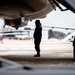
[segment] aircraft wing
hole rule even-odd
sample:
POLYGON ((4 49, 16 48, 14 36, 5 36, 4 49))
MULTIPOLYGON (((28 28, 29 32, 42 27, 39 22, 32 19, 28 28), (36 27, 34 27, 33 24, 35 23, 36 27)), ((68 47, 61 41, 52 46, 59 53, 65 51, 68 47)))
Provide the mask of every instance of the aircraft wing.
POLYGON ((53 8, 49 2, 48 0, 10 0, 12 1, 8 0, 1 0, 0 3, 0 17, 3 17, 5 19, 15 19, 19 18, 24 17, 29 20, 31 20, 37 18, 45 17, 47 14, 53 10, 53 8))
POLYGON ((18 28, 19 27, 27 25, 28 21, 31 20, 39 18, 45 18, 49 12, 50 12, 54 9, 51 4, 50 4, 48 0, 10 0, 12 1, 8 0, 1 0, 0 3, 0 17, 4 19, 5 25, 9 25, 16 28, 17 30, 18 28))
POLYGON ((61 27, 49 26, 43 26, 43 27, 47 28, 51 28, 54 29, 52 28, 60 29, 71 30, 75 30, 75 28, 71 28, 65 27, 61 27))
POLYGON ((38 18, 46 17, 46 15, 52 11, 54 8, 55 10, 55 5, 58 6, 57 4, 59 3, 63 5, 74 12, 75 12, 75 0, 10 0, 12 1, 8 0, 1 0, 0 3, 0 17, 3 17, 5 19, 15 19, 19 18, 24 17, 29 20, 32 20, 38 18))
POLYGON ((19 30, 14 30, 16 31, 1 31, 0 34, 3 35, 22 35, 26 33, 28 33, 32 30, 21 30, 23 31, 19 30))
POLYGON ((57 6, 61 11, 70 10, 75 13, 75 0, 1 0, 0 3, 0 17, 4 19, 5 25, 9 25, 16 28, 17 30, 18 28, 19 27, 27 25, 28 21, 31 20, 41 18, 45 18, 47 15, 49 13, 53 10, 55 9, 55 11, 57 6), (65 9, 64 9, 58 4, 61 4, 67 8, 65 9))

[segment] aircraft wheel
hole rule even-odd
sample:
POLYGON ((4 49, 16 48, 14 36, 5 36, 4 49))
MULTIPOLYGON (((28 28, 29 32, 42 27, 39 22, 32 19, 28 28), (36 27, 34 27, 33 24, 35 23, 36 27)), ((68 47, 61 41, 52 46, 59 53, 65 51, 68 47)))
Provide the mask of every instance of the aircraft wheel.
POLYGON ((75 62, 75 49, 73 52, 74 60, 75 62))
POLYGON ((16 27, 16 30, 18 30, 18 27, 16 27))
POLYGON ((0 61, 0 69, 2 66, 2 61, 0 61))

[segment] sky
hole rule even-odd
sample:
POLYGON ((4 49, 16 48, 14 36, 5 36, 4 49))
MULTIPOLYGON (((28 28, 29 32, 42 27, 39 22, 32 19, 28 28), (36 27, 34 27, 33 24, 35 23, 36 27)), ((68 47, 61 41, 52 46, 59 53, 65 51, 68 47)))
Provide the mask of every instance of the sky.
MULTIPOLYGON (((62 27, 70 27, 75 28, 75 14, 72 12, 68 10, 69 11, 62 11, 64 12, 60 11, 57 7, 57 11, 55 11, 55 10, 48 14, 46 18, 42 19, 40 19, 42 24, 42 26, 49 26, 62 27)), ((33 20, 30 24, 30 22, 27 24, 31 25, 29 24, 34 25, 35 22, 33 20)))

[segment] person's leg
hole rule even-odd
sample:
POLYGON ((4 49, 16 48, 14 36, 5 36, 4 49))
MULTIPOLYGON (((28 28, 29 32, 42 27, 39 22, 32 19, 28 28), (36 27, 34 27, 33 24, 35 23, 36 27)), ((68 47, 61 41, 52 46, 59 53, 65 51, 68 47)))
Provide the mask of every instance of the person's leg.
POLYGON ((40 55, 40 48, 38 44, 36 48, 37 54, 38 55, 40 55))
POLYGON ((33 56, 35 57, 40 56, 40 49, 39 42, 35 41, 35 47, 37 54, 33 56))
POLYGON ((35 57, 39 56, 38 57, 40 56, 40 50, 38 45, 36 46, 35 47, 37 54, 33 56, 35 57))

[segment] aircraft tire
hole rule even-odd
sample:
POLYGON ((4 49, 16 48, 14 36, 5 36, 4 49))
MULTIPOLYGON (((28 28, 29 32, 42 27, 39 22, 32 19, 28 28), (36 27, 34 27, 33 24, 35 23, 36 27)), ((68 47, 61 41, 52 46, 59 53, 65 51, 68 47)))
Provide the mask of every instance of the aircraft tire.
POLYGON ((74 60, 75 62, 75 49, 73 52, 74 60))

